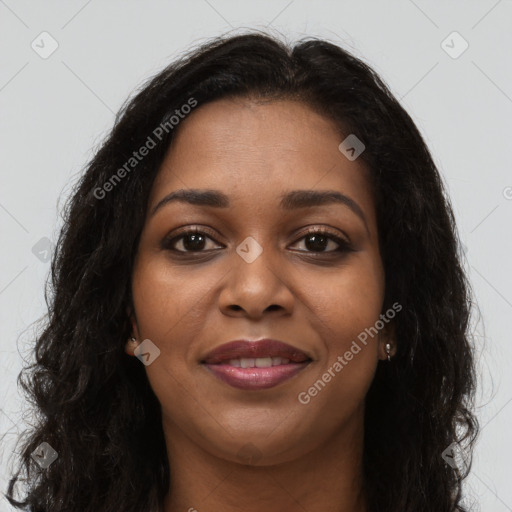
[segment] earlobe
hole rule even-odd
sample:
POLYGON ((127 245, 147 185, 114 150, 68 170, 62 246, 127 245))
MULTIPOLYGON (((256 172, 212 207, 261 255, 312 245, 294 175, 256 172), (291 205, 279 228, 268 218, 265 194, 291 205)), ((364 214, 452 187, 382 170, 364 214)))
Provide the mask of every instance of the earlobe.
POLYGON ((135 355, 134 352, 135 349, 138 345, 138 341, 134 338, 132 337, 126 342, 125 347, 125 352, 129 355, 133 356, 135 355))
POLYGON ((379 360, 387 360, 389 363, 396 354, 397 348, 395 334, 394 321, 393 323, 388 324, 385 329, 381 334, 379 342, 379 360))

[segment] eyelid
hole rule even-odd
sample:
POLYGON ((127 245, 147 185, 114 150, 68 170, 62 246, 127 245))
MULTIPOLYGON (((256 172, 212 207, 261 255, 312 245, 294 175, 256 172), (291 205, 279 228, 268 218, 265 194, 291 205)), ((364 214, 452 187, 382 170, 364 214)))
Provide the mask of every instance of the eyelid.
POLYGON ((296 236, 300 236, 301 238, 308 235, 317 233, 331 236, 335 239, 338 239, 345 244, 352 245, 350 238, 342 231, 341 233, 339 229, 333 228, 327 225, 319 226, 315 225, 315 226, 304 231, 299 232, 296 236))
POLYGON ((166 239, 174 239, 183 235, 191 233, 206 234, 211 238, 216 241, 216 237, 220 236, 216 232, 209 228, 205 226, 197 225, 188 225, 178 229, 178 231, 174 232, 172 236, 166 236, 166 239))

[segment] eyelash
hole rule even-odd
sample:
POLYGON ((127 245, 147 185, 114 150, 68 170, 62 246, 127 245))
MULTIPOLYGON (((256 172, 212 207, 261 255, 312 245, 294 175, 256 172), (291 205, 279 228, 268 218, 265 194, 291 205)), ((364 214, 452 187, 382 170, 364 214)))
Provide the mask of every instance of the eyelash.
MULTIPOLYGON (((320 256, 351 252, 354 250, 351 244, 346 240, 324 228, 316 228, 303 233, 302 235, 295 243, 311 235, 322 235, 327 237, 339 245, 337 249, 329 251, 318 251, 300 250, 296 252, 305 253, 309 255, 318 255, 320 256)), ((188 235, 193 234, 205 235, 216 243, 218 244, 213 235, 206 229, 190 228, 172 237, 166 237, 162 243, 162 248, 173 252, 180 255, 195 255, 209 252, 204 250, 194 251, 178 250, 173 248, 174 244, 188 235)))

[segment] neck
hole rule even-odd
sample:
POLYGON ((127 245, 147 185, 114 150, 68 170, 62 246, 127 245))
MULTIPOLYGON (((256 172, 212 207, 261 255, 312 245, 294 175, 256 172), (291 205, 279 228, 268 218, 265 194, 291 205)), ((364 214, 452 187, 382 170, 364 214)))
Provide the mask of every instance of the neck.
POLYGON ((256 466, 242 464, 217 457, 191 442, 175 424, 165 424, 164 428, 170 463, 171 487, 164 503, 164 512, 219 512, 233 512, 243 510, 247 512, 280 512, 284 510, 306 510, 310 512, 367 512, 363 489, 363 470, 362 466, 363 432, 362 424, 351 425, 312 451, 290 461, 272 465, 256 466))

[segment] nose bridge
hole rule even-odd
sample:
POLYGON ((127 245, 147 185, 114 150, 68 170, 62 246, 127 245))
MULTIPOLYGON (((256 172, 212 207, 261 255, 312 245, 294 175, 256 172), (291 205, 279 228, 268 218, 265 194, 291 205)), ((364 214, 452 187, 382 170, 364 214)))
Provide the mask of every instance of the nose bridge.
POLYGON ((259 316, 269 307, 290 310, 292 303, 292 294, 285 281, 283 272, 277 268, 279 257, 275 253, 275 246, 267 239, 261 243, 253 236, 248 236, 237 246, 233 258, 230 275, 222 292, 220 302, 220 307, 226 311, 243 309, 247 314, 259 316))
POLYGON ((273 244, 266 238, 259 237, 260 242, 253 236, 247 236, 236 248, 236 253, 240 261, 234 263, 232 268, 236 273, 236 279, 239 283, 247 285, 252 289, 264 288, 270 292, 270 288, 275 288, 275 281, 279 281, 276 271, 273 267, 276 260, 273 244))

